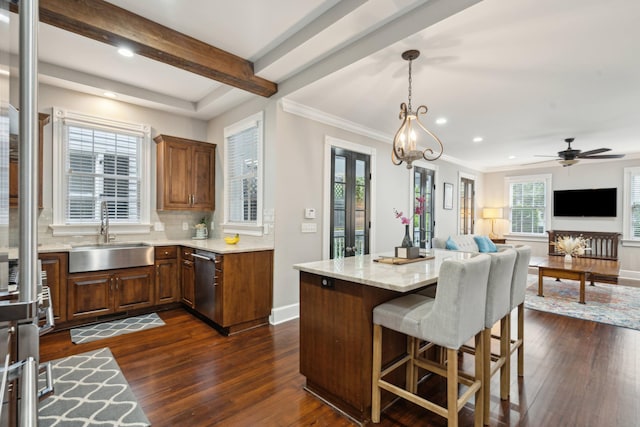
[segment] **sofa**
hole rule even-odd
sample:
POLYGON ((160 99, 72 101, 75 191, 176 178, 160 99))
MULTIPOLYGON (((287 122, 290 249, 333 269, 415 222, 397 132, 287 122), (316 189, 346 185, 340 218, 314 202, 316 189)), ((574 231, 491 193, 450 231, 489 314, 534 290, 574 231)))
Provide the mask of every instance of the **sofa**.
MULTIPOLYGON (((446 243, 449 238, 454 242, 457 247, 457 251, 470 252, 480 252, 480 249, 474 237, 479 237, 479 235, 452 235, 445 238, 434 237, 432 241, 432 248, 447 249, 446 243)), ((504 248, 514 247, 508 244, 495 244, 497 250, 504 248)))

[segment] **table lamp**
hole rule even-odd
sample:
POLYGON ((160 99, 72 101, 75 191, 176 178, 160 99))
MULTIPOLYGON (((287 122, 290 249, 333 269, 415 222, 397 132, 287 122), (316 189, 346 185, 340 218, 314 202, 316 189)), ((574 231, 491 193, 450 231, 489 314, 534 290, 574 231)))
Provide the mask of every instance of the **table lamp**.
POLYGON ((494 229, 495 219, 501 219, 503 216, 503 208, 482 208, 482 215, 483 219, 491 219, 491 232, 489 235, 490 238, 497 238, 498 236, 494 233, 494 229))

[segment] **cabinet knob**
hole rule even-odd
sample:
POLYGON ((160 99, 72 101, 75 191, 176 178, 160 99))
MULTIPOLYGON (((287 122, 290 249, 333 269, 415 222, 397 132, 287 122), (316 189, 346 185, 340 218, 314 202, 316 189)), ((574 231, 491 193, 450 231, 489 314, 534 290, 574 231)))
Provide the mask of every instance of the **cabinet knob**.
POLYGON ((170 252, 166 251, 165 250, 164 255, 168 255, 169 253, 170 252))

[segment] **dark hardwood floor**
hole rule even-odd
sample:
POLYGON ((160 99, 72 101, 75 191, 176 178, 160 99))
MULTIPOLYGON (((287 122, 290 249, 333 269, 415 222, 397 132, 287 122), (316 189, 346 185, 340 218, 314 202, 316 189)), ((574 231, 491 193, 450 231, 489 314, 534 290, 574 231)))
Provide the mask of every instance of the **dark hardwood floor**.
MULTIPOLYGON (((351 422, 304 390, 304 378, 299 373, 299 324, 297 320, 276 326, 262 327, 229 337, 223 336, 181 308, 159 313, 167 326, 79 345, 71 344, 68 330, 41 337, 41 360, 45 361, 104 347, 110 348, 153 427, 177 426, 351 426, 351 422)), ((527 310, 525 324, 525 378, 517 381, 513 374, 511 402, 501 402, 498 396, 498 375, 492 381, 491 426, 545 426, 637 426, 640 421, 640 354, 640 332, 592 322, 527 310)), ((399 402, 383 413, 381 426, 446 426, 445 420, 410 403, 399 402)), ((443 394, 444 382, 430 378, 424 385, 426 392, 443 394)), ((463 408, 460 425, 473 425, 472 409, 463 408)), ((470 356, 465 355, 463 363, 471 363, 470 356)))

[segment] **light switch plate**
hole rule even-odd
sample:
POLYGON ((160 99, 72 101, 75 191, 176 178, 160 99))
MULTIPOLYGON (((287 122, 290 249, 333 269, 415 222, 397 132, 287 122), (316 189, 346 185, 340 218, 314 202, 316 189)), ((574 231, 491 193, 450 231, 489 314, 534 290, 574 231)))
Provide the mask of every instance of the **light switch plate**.
POLYGON ((164 223, 160 222, 155 222, 154 225, 154 230, 157 231, 163 231, 165 230, 164 223))
POLYGON ((316 223, 304 222, 301 225, 301 232, 304 233, 313 233, 317 232, 317 225, 316 223))

